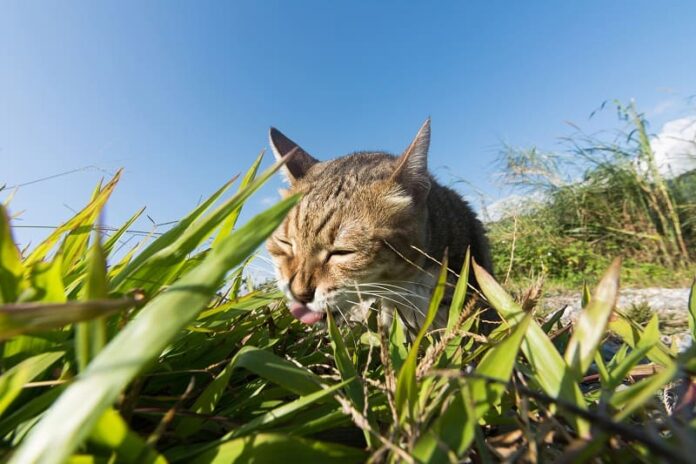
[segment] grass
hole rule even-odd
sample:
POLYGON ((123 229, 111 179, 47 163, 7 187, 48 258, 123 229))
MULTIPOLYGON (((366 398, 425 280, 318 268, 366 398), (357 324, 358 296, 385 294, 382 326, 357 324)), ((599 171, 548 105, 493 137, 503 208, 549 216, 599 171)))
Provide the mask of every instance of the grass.
POLYGON ((633 105, 626 106, 616 103, 622 126, 609 136, 605 133, 587 135, 581 131, 563 139, 564 149, 554 152, 545 152, 534 147, 525 149, 508 147, 501 155, 502 178, 506 184, 524 188, 530 195, 522 213, 509 216, 489 225, 496 269, 507 273, 513 282, 529 282, 542 275, 554 286, 572 289, 593 278, 609 265, 612 256, 622 255, 625 259, 621 278, 625 284, 633 286, 688 286, 696 272, 693 251, 696 247, 696 195, 696 171, 684 173, 677 177, 667 178, 659 168, 650 143, 649 124, 633 105))
MULTIPOLYGON (((427 323, 411 341, 397 318, 391 327, 381 327, 376 317, 359 326, 337 326, 330 316, 325 328, 307 327, 291 318, 280 295, 272 288, 241 285, 243 272, 258 245, 271 233, 297 199, 289 198, 238 228, 235 221, 244 202, 279 166, 257 175, 260 157, 228 200, 222 200, 230 181, 164 235, 139 245, 118 259, 113 248, 132 220, 106 239, 93 231, 120 175, 96 189, 88 205, 30 252, 21 253, 12 240, 11 223, 5 207, 0 210, 0 336, 2 340, 2 373, 0 377, 0 444, 4 459, 11 463, 106 462, 268 462, 280 456, 289 462, 456 462, 468 457, 476 460, 579 461, 590 459, 687 462, 696 451, 693 387, 696 370, 694 350, 680 354, 662 343, 655 318, 642 326, 612 309, 619 288, 620 262, 611 263, 592 294, 585 288, 582 314, 573 326, 563 326, 558 313, 544 320, 534 312, 533 294, 518 302, 481 268, 467 262, 456 290, 446 331, 432 331, 429 327, 443 293, 446 272, 444 268, 432 299, 427 323), (477 334, 478 314, 465 301, 467 273, 475 273, 486 299, 504 320, 487 338, 477 334), (615 353, 604 357, 599 349, 609 337, 621 346, 615 353), (677 394, 676 404, 663 399, 677 394)), ((696 318, 696 296, 691 291, 690 322, 696 318)))

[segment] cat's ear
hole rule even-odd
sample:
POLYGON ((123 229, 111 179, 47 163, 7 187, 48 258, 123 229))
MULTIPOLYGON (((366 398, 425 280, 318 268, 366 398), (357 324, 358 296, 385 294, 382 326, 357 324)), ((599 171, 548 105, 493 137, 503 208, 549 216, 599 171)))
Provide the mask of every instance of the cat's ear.
POLYGON ((310 167, 319 162, 301 148, 293 141, 276 129, 272 127, 269 132, 270 145, 276 159, 280 160, 294 151, 291 159, 287 162, 283 168, 290 183, 302 178, 306 174, 310 167))
POLYGON ((398 159, 397 166, 391 178, 398 182, 419 199, 425 198, 430 189, 430 179, 427 167, 427 159, 430 141, 430 118, 428 118, 421 127, 416 136, 408 147, 398 159))

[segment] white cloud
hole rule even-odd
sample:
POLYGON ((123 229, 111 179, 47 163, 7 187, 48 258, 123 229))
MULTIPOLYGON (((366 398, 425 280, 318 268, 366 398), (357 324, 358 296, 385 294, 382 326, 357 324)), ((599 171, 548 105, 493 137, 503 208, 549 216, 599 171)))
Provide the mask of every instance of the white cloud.
POLYGON ((696 116, 692 116, 676 119, 668 122, 664 124, 660 133, 651 139, 651 145, 654 152, 657 165, 661 174, 668 178, 674 177, 696 168, 696 116))

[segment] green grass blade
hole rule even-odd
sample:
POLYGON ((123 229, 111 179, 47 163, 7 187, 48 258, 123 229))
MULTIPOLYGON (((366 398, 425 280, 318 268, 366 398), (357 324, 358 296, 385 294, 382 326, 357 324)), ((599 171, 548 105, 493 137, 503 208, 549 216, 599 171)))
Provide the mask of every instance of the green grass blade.
POLYGON ((47 369, 65 354, 64 352, 49 352, 37 355, 25 360, 17 365, 13 367, 0 376, 0 417, 21 392, 24 384, 31 381, 47 369))
POLYGON ((262 463, 268 463, 277 462, 280 458, 283 462, 294 463, 314 463, 351 464, 364 462, 367 456, 362 450, 336 444, 332 444, 285 435, 273 434, 258 434, 250 436, 234 439, 201 454, 189 462, 193 464, 223 464, 257 462, 262 463))
POLYGON ((605 273, 590 300, 580 314, 574 326, 572 335, 566 349, 564 359, 575 375, 577 380, 581 379, 592 363, 595 353, 606 331, 610 316, 618 298, 619 280, 621 261, 617 258, 605 273))
POLYGON ((488 351, 486 353, 474 372, 483 378, 479 379, 473 379, 469 382, 471 390, 471 397, 474 402, 476 415, 479 419, 492 407, 497 405, 506 389, 506 383, 510 380, 522 341, 526 334, 532 318, 532 313, 525 316, 514 328, 511 334, 488 351), (503 383, 488 382, 484 378, 493 379, 503 383))
POLYGON ((11 463, 58 463, 64 461, 90 432, 101 415, 116 399, 129 382, 147 365, 155 359, 182 328, 188 324, 208 302, 229 270, 240 263, 261 244, 280 223, 296 202, 297 197, 290 197, 263 213, 258 215, 247 224, 231 235, 196 268, 145 306, 140 312, 99 354, 88 367, 48 411, 27 437, 12 458, 11 463))
MULTIPOLYGON (((90 362, 106 344, 106 321, 103 316, 92 320, 80 323, 75 326, 75 348, 79 371, 83 371, 90 362)), ((106 259, 104 250, 102 249, 99 231, 95 229, 93 243, 88 257, 87 274, 83 295, 86 301, 103 299, 107 297, 108 286, 107 281, 106 259)))
POLYGON ((93 300, 84 302, 74 301, 69 301, 65 303, 25 303, 11 304, 0 306, 0 341, 23 333, 43 331, 54 328, 60 328, 71 323, 79 322, 103 316, 134 307, 139 304, 139 299, 127 297, 119 299, 93 300))
MULTIPOLYGON (((106 184, 86 207, 75 215, 69 220, 54 230, 44 241, 34 248, 24 262, 25 266, 30 266, 39 261, 43 260, 58 241, 64 233, 74 231, 81 227, 81 232, 87 232, 91 231, 91 225, 101 210, 113 191, 120 178, 121 170, 119 170, 111 180, 106 184)), ((64 256, 64 270, 71 261, 64 256)), ((69 250, 72 254, 74 250, 72 245, 69 250)))
MULTIPOLYGON (((426 317, 410 349, 406 359, 398 374, 395 395, 395 401, 397 410, 401 418, 409 417, 414 418, 414 407, 417 401, 418 395, 416 374, 417 360, 421 342, 430 326, 435 318, 444 294, 447 275, 447 260, 444 259, 438 279, 432 295, 426 317)), ((393 317, 398 317, 397 313, 393 317)))
MULTIPOLYGON (((358 378, 358 373, 346 346, 342 335, 336 325, 331 311, 327 311, 326 315, 331 344, 333 349, 335 363, 344 381, 358 378)), ((366 399, 362 384, 357 381, 352 381, 346 387, 346 391, 351 402, 357 411, 363 413, 366 403, 366 399)), ((365 437, 369 448, 373 447, 373 440, 372 436, 368 431, 364 431, 365 437)), ((374 428, 375 424, 368 409, 368 420, 374 428)))
MULTIPOLYGON (((212 244, 212 248, 214 248, 220 244, 222 240, 230 234, 234 228, 239 217, 243 204, 242 202, 239 207, 232 211, 222 224, 212 244)), ((255 178, 264 155, 265 149, 258 156, 243 178, 238 189, 240 191, 246 188, 255 178)))
POLYGON ((62 276, 62 255, 58 253, 50 263, 42 261, 34 264, 30 271, 30 280, 32 289, 37 293, 30 299, 34 301, 64 303, 67 299, 64 282, 62 276))
POLYGON ((113 409, 107 409, 97 422, 89 437, 90 442, 100 447, 106 448, 114 452, 117 462, 131 464, 166 464, 166 459, 146 444, 144 440, 137 434, 131 430, 120 414, 113 409))
POLYGON ((225 184, 174 226, 151 243, 131 261, 127 264, 121 272, 114 277, 111 283, 114 288, 118 287, 136 270, 145 262, 159 251, 169 246, 173 243, 202 215, 209 209, 211 205, 223 195, 236 179, 237 175, 225 184))
MULTIPOLYGON (((531 321, 521 346, 524 354, 531 367, 535 379, 549 396, 561 398, 580 408, 586 409, 585 400, 572 372, 549 338, 543 331, 536 321, 531 321)), ((488 272, 474 261, 473 265, 474 273, 483 293, 489 302, 508 323, 517 323, 525 316, 525 312, 502 288, 488 272)), ((571 420, 581 436, 586 436, 589 432, 589 423, 572 415, 571 420)))
POLYGON ((486 352, 475 372, 483 378, 470 378, 459 388, 463 391, 454 395, 453 402, 445 408, 441 416, 435 420, 431 429, 419 439, 414 448, 414 456, 424 462, 446 462, 448 458, 444 446, 456 457, 461 458, 473 441, 475 424, 490 408, 498 404, 502 395, 506 389, 505 383, 509 381, 519 352, 521 343, 532 319, 529 313, 513 330, 509 337, 486 352), (497 380, 504 383, 495 383, 485 380, 486 378, 497 380))
POLYGON ((103 250, 104 248, 104 253, 108 256, 111 252, 118 241, 123 235, 142 214, 145 210, 145 206, 140 209, 124 223, 119 229, 109 236, 109 237, 104 243, 103 250))
POLYGON ((22 263, 20 253, 13 239, 10 226, 9 216, 4 206, 0 205, 0 304, 16 301, 21 289, 22 277, 24 273, 24 266, 22 263))
POLYGON ((453 330, 454 326, 460 317, 466 297, 469 280, 470 262, 470 247, 467 247, 464 261, 459 275, 460 275, 454 290, 451 303, 449 310, 447 326, 448 331, 453 330))

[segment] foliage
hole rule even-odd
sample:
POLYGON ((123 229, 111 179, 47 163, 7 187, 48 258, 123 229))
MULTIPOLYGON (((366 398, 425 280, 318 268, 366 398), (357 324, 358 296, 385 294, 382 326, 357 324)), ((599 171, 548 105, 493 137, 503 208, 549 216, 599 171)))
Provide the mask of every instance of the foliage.
POLYGON ((544 153, 536 149, 524 150, 509 148, 503 154, 504 181, 510 185, 522 186, 536 193, 531 198, 544 198, 517 217, 510 216, 490 225, 494 259, 498 270, 508 269, 512 258, 512 277, 519 278, 542 274, 575 286, 608 265, 609 256, 621 255, 626 259, 624 277, 629 282, 687 282, 693 274, 696 240, 694 218, 696 214, 696 170, 672 179, 665 179, 658 168, 649 140, 646 121, 633 105, 627 107, 617 104, 620 116, 629 126, 608 143, 599 136, 579 133, 565 139, 568 150, 560 153, 544 153), (584 173, 579 178, 569 173, 584 173))
MULTIPOLYGON (((694 350, 680 355, 662 343, 655 318, 643 327, 612 309, 618 293, 619 262, 612 263, 592 295, 585 291, 584 310, 573 327, 561 324, 560 313, 545 322, 536 315, 529 301, 515 301, 482 267, 466 262, 452 299, 451 316, 445 331, 430 328, 447 282, 444 266, 423 328, 411 341, 397 317, 387 328, 373 311, 365 325, 337 324, 329 314, 326 328, 304 326, 290 316, 280 294, 270 287, 242 288, 238 279, 256 248, 282 219, 296 198, 287 199, 238 228, 234 223, 245 200, 277 169, 277 165, 256 177, 257 162, 241 184, 239 192, 213 209, 230 184, 225 185, 164 235, 119 257, 114 254, 113 240, 91 233, 119 177, 96 189, 88 206, 26 255, 14 245, 8 213, 0 207, 0 239, 2 371, 0 375, 0 446, 10 463, 97 462, 267 462, 281 456, 288 462, 454 462, 467 458, 482 460, 613 459, 687 461, 696 451, 693 386, 696 373, 694 350), (469 271, 475 274, 487 301, 504 321, 487 336, 477 333, 480 307, 465 301, 469 271), (622 347, 608 356, 599 349, 610 336, 622 347), (676 403, 660 400, 676 393, 676 403)), ((696 312, 696 296, 690 302, 690 322, 696 312)))

